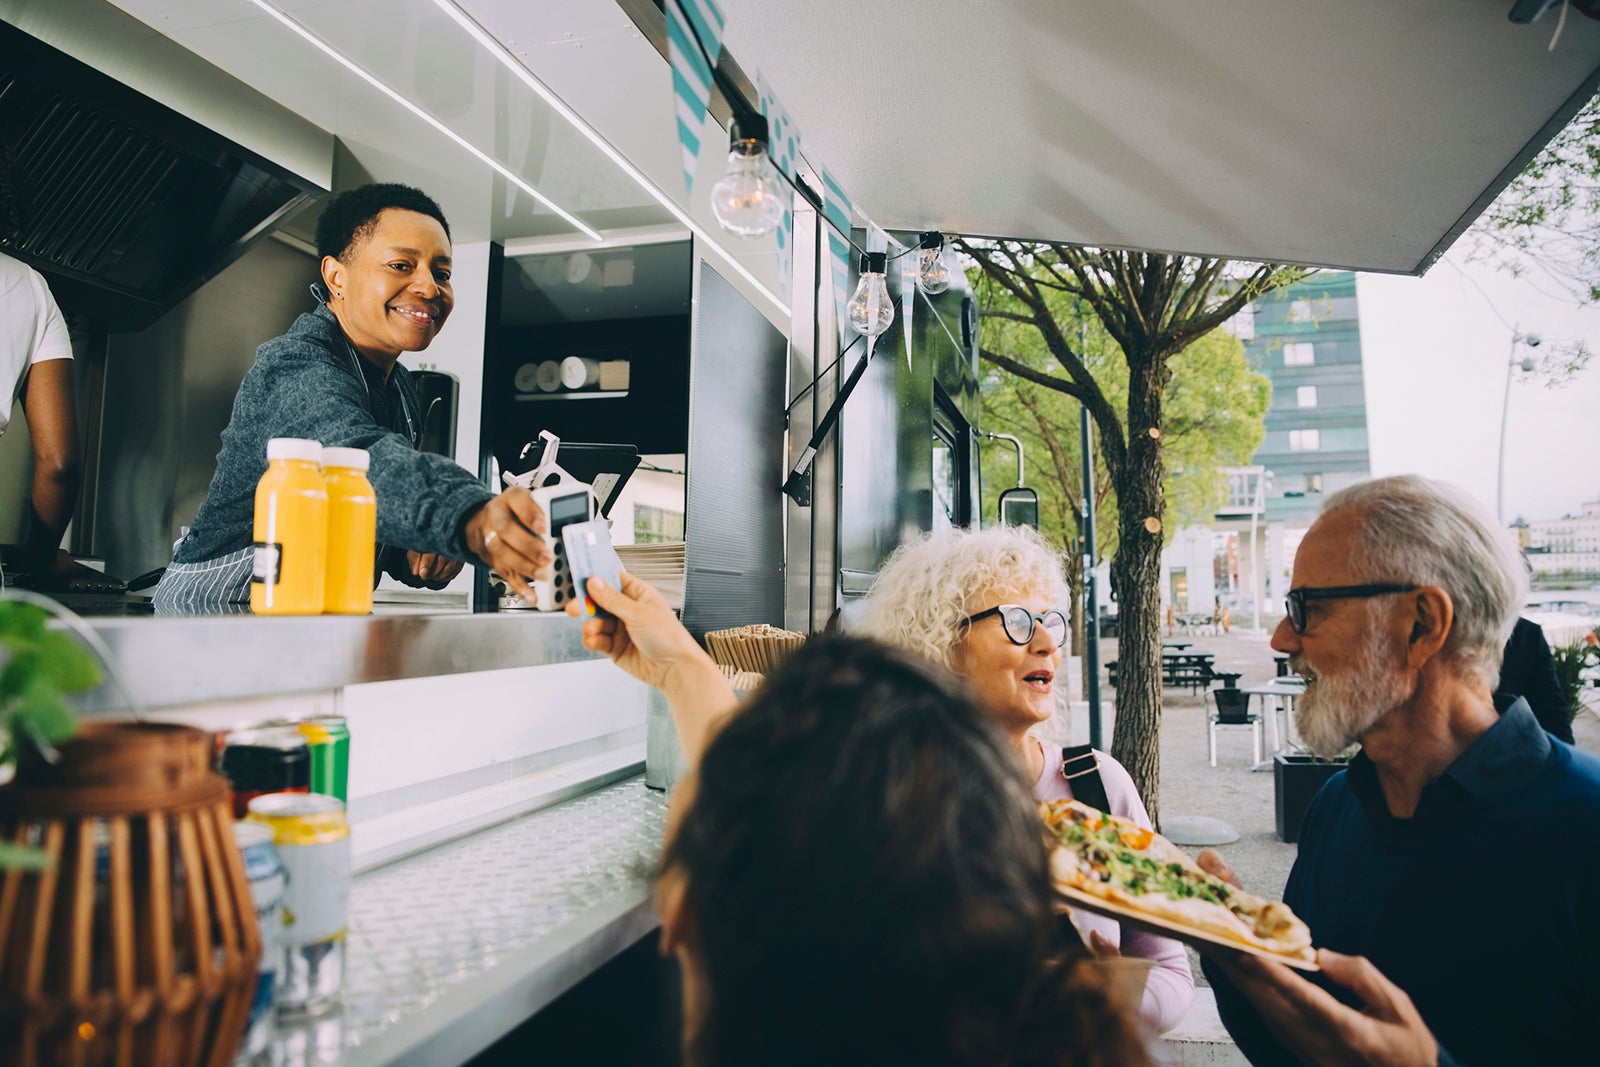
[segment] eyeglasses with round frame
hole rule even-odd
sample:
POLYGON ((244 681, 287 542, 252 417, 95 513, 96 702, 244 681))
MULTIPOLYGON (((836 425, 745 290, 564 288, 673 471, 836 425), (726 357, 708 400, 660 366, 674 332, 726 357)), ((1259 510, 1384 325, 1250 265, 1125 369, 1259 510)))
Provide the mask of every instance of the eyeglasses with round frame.
POLYGON ((1067 619, 1061 611, 1052 609, 1042 613, 1034 613, 1025 606, 1013 604, 1002 604, 969 616, 962 620, 962 625, 967 627, 990 616, 999 616, 1006 636, 1013 644, 1021 646, 1032 642, 1036 625, 1042 625, 1046 634, 1054 643, 1054 647, 1059 648, 1066 643, 1068 628, 1067 619))
POLYGON ((1286 615, 1295 633, 1304 634, 1306 626, 1305 606, 1308 601, 1340 599, 1361 599, 1384 595, 1414 591, 1419 586, 1403 584, 1380 583, 1373 584, 1327 587, 1303 587, 1289 590, 1285 599, 1286 615))

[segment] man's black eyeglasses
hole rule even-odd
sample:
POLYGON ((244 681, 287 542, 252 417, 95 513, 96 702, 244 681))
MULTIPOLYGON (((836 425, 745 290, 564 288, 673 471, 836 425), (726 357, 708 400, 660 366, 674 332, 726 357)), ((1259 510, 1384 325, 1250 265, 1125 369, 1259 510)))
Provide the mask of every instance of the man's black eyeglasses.
POLYGON ((1286 613, 1295 633, 1304 633, 1306 624, 1305 607, 1307 601, 1318 600, 1366 598, 1388 594, 1408 592, 1418 589, 1417 585, 1387 584, 1360 585, 1327 587, 1304 587, 1290 590, 1285 597, 1286 613))
POLYGON ((1062 612, 1053 609, 1040 614, 1034 613, 1022 605, 1003 604, 969 616, 963 620, 963 625, 969 626, 975 622, 994 615, 1000 616, 1007 639, 1017 645, 1027 645, 1033 640, 1036 623, 1041 624, 1057 648, 1064 646, 1067 637, 1068 623, 1062 612))

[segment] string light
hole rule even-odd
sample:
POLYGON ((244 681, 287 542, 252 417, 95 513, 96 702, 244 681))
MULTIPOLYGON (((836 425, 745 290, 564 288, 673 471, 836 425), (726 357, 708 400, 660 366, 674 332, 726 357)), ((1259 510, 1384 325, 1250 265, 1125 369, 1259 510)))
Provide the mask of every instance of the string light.
POLYGON ((885 279, 887 256, 885 252, 869 252, 862 255, 859 266, 860 276, 857 288, 847 304, 847 318, 852 328, 858 333, 875 338, 888 330, 894 319, 894 310, 885 279))
POLYGON ((786 199, 768 152, 768 128, 766 119, 756 114, 734 118, 730 125, 730 150, 726 172, 713 187, 710 198, 713 213, 724 230, 744 238, 754 238, 772 231, 781 220, 786 199))
POLYGON ((920 234, 918 252, 918 284, 925 294, 934 295, 945 291, 950 285, 950 271, 943 257, 944 237, 939 231, 926 231, 920 234))

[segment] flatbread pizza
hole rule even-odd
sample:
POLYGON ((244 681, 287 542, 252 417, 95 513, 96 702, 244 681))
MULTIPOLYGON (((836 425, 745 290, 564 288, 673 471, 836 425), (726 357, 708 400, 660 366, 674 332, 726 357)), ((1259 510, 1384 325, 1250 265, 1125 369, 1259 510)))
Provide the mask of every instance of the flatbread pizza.
POLYGON ((1145 925, 1182 940, 1215 944, 1270 957, 1305 970, 1317 967, 1309 929, 1284 903, 1269 901, 1232 886, 1200 869, 1186 853, 1159 835, 1119 816, 1108 815, 1079 801, 1041 802, 1041 812, 1054 844, 1050 870, 1057 889, 1068 903, 1145 925))

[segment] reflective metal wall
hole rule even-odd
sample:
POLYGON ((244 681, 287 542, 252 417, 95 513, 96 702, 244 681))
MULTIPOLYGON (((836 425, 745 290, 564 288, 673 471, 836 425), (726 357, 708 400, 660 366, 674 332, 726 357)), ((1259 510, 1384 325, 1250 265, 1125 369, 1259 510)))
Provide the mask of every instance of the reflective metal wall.
MULTIPOLYGON (((969 431, 978 424, 976 351, 962 322, 972 298, 960 276, 948 291, 932 298, 916 293, 908 359, 902 307, 891 329, 879 338, 873 360, 845 408, 840 427, 839 569, 841 593, 847 599, 865 594, 884 559, 902 542, 931 529, 963 524, 976 518, 975 443, 969 431)), ((847 375, 864 349, 864 341, 848 354, 841 371, 847 375)))
POLYGON ((708 262, 700 262, 697 273, 693 333, 687 473, 685 604, 682 620, 693 633, 753 623, 783 624, 784 618, 783 458, 785 389, 789 348, 785 336, 708 262))
POLYGON ((93 547, 110 572, 127 578, 167 563, 180 526, 190 521, 204 498, 238 385, 253 361, 257 345, 285 331, 296 316, 314 306, 306 287, 315 277, 315 258, 275 240, 263 241, 144 332, 108 336, 97 464, 88 473, 94 492, 93 547))

